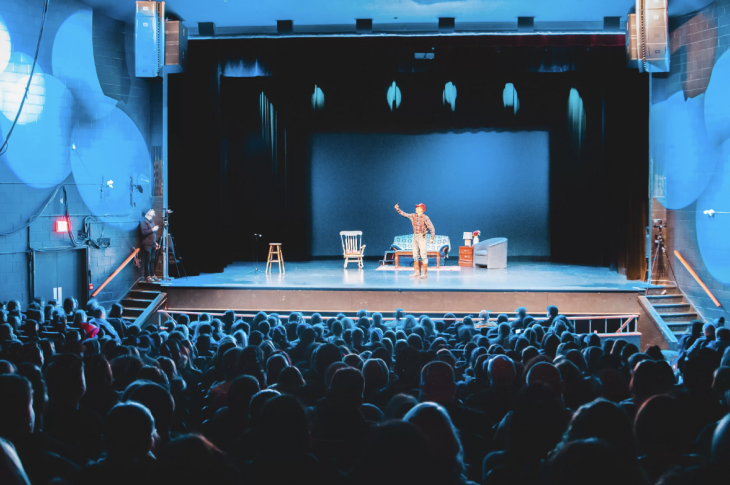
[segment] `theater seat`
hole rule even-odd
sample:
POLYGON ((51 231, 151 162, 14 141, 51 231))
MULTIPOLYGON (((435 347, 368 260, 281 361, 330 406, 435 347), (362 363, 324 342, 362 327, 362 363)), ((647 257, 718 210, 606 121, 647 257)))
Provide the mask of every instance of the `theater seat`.
POLYGON ((507 266, 507 248, 508 242, 507 238, 492 238, 480 242, 474 245, 473 250, 473 267, 484 266, 490 269, 505 269, 507 266))

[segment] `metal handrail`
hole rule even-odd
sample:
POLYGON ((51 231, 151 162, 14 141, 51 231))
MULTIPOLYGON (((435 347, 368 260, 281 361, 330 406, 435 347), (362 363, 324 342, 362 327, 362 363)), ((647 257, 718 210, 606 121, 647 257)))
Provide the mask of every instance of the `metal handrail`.
MULTIPOLYGON (((638 322, 638 314, 609 314, 605 315, 588 315, 568 317, 570 321, 589 321, 589 333, 598 333, 598 330, 593 330, 593 320, 604 320, 604 325, 603 333, 608 334, 607 325, 609 319, 626 319, 622 324, 616 333, 629 332, 629 324, 633 321, 638 322)), ((178 314, 197 315, 208 314, 212 316, 223 316, 225 313, 217 312, 206 312, 178 310, 169 310, 159 310, 160 313, 164 313, 170 316, 178 314)), ((497 318, 490 318, 487 323, 475 323, 476 328, 496 326, 497 318)), ((235 318, 251 318, 255 317, 256 313, 235 313, 235 318)), ((395 317, 384 317, 383 321, 390 321, 395 320, 395 317)), ((463 321, 465 318, 455 318, 454 321, 463 321)), ((311 316, 303 316, 303 319, 307 320, 311 319, 311 316)), ((472 321, 480 319, 472 317, 472 321)))
POLYGON ((721 307, 721 304, 695 272, 677 250, 675 250, 674 253, 687 270, 693 277, 710 298, 717 307, 721 307))
POLYGON ((96 296, 131 260, 137 255, 141 248, 136 248, 120 265, 91 295, 92 298, 96 296))

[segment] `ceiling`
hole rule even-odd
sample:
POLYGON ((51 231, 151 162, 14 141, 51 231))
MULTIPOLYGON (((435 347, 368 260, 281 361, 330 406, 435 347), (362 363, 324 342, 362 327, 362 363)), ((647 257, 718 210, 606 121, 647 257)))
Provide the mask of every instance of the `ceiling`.
MULTIPOLYGON (((190 27, 195 27, 198 22, 214 22, 217 27, 250 27, 275 26, 277 20, 293 20, 295 25, 319 26, 353 24, 357 18, 371 18, 374 24, 435 23, 439 17, 456 17, 457 27, 459 22, 515 22, 518 16, 535 17, 535 22, 602 22, 605 16, 619 16, 625 19, 635 6, 635 0, 203 0, 167 0, 165 9, 171 14, 180 18, 190 27)), ((134 0, 80 0, 85 4, 112 18, 132 22, 134 15, 134 0)), ((699 9, 712 2, 705 0, 669 0, 670 15, 679 15, 699 9)))

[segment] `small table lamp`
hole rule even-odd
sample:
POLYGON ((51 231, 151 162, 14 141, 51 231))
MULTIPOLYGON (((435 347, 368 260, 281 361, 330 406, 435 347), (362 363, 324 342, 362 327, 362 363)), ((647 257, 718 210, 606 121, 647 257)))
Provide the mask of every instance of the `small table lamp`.
POLYGON ((471 246, 471 240, 473 239, 473 235, 472 232, 464 232, 463 235, 463 237, 465 241, 465 246, 471 246))

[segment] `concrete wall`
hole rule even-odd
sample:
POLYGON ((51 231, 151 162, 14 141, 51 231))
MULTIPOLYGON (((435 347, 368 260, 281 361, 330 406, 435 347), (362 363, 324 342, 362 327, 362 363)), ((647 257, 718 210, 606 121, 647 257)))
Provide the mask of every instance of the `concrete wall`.
MULTIPOLYGON (((68 204, 74 235, 82 226, 86 216, 97 216, 90 220, 91 236, 110 238, 110 246, 103 249, 90 247, 89 263, 90 281, 96 289, 138 245, 138 223, 142 212, 152 204, 150 183, 137 181, 153 179, 150 156, 152 134, 151 115, 150 93, 157 82, 134 78, 134 25, 103 17, 79 2, 68 0, 52 0, 50 4, 30 94, 9 143, 9 150, 0 160, 0 234, 19 228, 32 217, 39 216, 30 227, 10 235, 0 235, 0 301, 15 299, 26 305, 34 296, 50 299, 51 295, 33 295, 28 263, 34 249, 57 249, 71 246, 69 235, 53 233, 52 225, 64 212, 64 201, 68 204), (129 175, 146 188, 145 194, 134 194, 134 206, 129 203, 129 175), (97 181, 114 178, 114 188, 100 196, 97 181), (43 211, 43 206, 60 182, 65 184, 67 201, 60 190, 43 211)), ((3 0, 0 4, 0 139, 4 140, 18 110, 17 100, 21 97, 33 57, 41 23, 43 0, 3 0)), ((130 264, 96 297, 104 304, 118 300, 140 275, 140 269, 130 264)), ((85 295, 73 295, 83 300, 85 295)))

